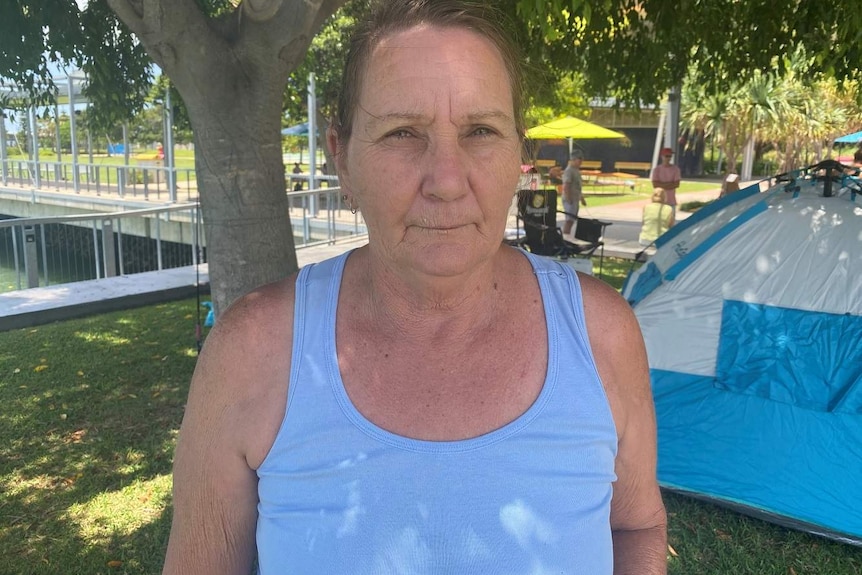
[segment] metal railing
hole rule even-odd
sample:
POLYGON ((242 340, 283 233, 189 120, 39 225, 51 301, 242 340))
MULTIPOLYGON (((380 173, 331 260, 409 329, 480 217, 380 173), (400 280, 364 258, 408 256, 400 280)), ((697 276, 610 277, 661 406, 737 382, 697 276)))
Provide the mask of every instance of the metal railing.
POLYGON ((206 262, 206 255, 198 204, 179 204, 172 206, 149 209, 40 218, 19 218, 0 220, 0 292, 182 267, 206 262))
POLYGON ((166 202, 185 202, 196 201, 198 196, 197 182, 194 169, 165 167, 159 160, 138 160, 137 165, 122 165, 49 161, 41 160, 7 159, 0 162, 0 180, 5 185, 12 184, 79 194, 83 193, 125 199, 166 202))
MULTIPOLYGON (((136 160, 136 165, 87 163, 83 162, 74 163, 46 160, 6 159, 0 160, 0 182, 5 185, 29 186, 38 189, 77 193, 85 193, 122 199, 167 202, 193 202, 198 200, 198 190, 195 170, 190 168, 171 168, 163 165, 161 160, 136 160)), ((287 190, 290 194, 298 192, 311 193, 318 189, 325 190, 337 185, 339 179, 334 175, 315 175, 286 173, 287 190), (312 184, 316 190, 306 190, 312 184), (294 190, 298 182, 301 190, 294 190)), ((310 209, 316 209, 312 202, 310 209)))
MULTIPOLYGON (((336 186, 311 190, 291 191, 287 193, 292 226, 296 247, 308 247, 325 243, 333 243, 341 240, 352 239, 367 235, 367 229, 360 213, 353 214, 341 198, 341 188, 336 186)), ((336 176, 325 176, 316 180, 327 178, 329 183, 337 183, 336 176)))
MULTIPOLYGON (((195 265, 207 262, 201 214, 197 202, 117 212, 34 218, 14 218, 0 221, 0 293, 15 290, 195 265)), ((368 235, 361 214, 353 214, 342 201, 339 187, 288 192, 289 213, 297 249, 361 238, 368 235)))

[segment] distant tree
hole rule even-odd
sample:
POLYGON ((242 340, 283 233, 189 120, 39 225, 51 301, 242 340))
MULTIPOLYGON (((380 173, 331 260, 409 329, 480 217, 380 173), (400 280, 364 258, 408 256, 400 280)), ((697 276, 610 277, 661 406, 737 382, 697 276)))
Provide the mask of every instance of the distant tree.
POLYGON ((837 80, 817 72, 815 60, 801 46, 783 59, 785 64, 772 66, 770 71, 753 70, 744 78, 731 83, 728 88, 720 92, 710 91, 694 69, 685 82, 682 117, 683 125, 691 129, 701 130, 717 144, 725 159, 724 172, 734 171, 749 137, 754 138, 759 150, 773 150, 777 157, 779 171, 786 171, 825 157, 835 137, 862 127, 862 108, 859 97, 860 85, 856 79, 837 80))
POLYGON ((164 142, 164 125, 163 110, 159 107, 151 106, 143 109, 129 122, 129 139, 133 145, 148 147, 153 146, 160 142, 164 142))
POLYGON ((528 93, 528 106, 526 110, 527 125, 531 126, 543 123, 565 116, 571 116, 579 118, 588 118, 590 114, 590 99, 584 88, 584 79, 581 73, 567 73, 551 82, 549 86, 538 94, 528 93))
POLYGON ((327 164, 332 167, 334 163, 325 144, 325 133, 334 114, 340 90, 341 73, 344 67, 347 49, 347 42, 357 22, 366 16, 369 10, 369 0, 350 0, 327 20, 314 38, 301 64, 291 74, 286 85, 284 103, 284 111, 291 124, 308 121, 308 108, 307 87, 310 74, 314 72, 317 108, 315 112, 315 120, 318 130, 318 149, 322 149, 326 155, 327 164))
POLYGON ((171 97, 172 121, 174 142, 178 144, 188 144, 193 142, 193 133, 186 109, 179 94, 164 75, 158 75, 145 98, 145 107, 129 121, 129 137, 132 142, 145 145, 151 145, 166 141, 164 119, 165 113, 166 93, 170 89, 171 97))

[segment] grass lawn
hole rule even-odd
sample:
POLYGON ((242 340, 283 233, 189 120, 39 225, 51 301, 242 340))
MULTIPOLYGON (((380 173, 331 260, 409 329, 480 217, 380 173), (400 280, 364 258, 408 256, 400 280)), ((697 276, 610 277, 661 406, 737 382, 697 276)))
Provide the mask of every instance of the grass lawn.
MULTIPOLYGON (((598 186, 590 184, 584 184, 584 192, 589 205, 598 207, 639 200, 647 200, 651 198, 652 190, 648 184, 642 184, 633 191, 629 188, 609 186, 598 186)), ((685 194, 695 192, 718 190, 722 185, 717 182, 690 180, 683 180, 677 192, 680 201, 685 201, 685 194)))
MULTIPOLYGON (((183 169, 195 169, 194 152, 189 150, 175 150, 175 167, 183 169)), ((104 153, 94 154, 92 163, 96 165, 121 166, 125 163, 123 154, 109 156, 104 153)), ((151 162, 157 158, 156 151, 147 149, 138 151, 130 154, 129 166, 136 166, 141 162, 151 162)), ((48 150, 40 150, 40 162, 57 162, 57 157, 55 152, 48 150)), ((26 161, 30 158, 26 155, 17 153, 8 155, 9 160, 26 161)), ((89 154, 79 152, 77 161, 81 164, 90 164, 89 154)), ((64 152, 61 156, 61 162, 71 163, 72 155, 64 152)))
MULTIPOLYGON (((623 283, 631 270, 639 268, 641 263, 626 259, 610 257, 605 257, 602 266, 602 272, 601 279, 621 291, 623 283)), ((599 258, 593 258, 593 272, 598 278, 599 270, 599 258)))
POLYGON ((0 572, 19 575, 40 574, 159 573, 169 528, 170 468, 174 444, 196 355, 194 336, 195 301, 190 300, 0 334, 0 494, 0 554, 4 562, 0 572))
MULTIPOLYGON (((170 525, 170 468, 176 436, 196 356, 194 334, 197 309, 193 299, 0 333, 0 555, 4 559, 0 572, 18 575, 119 574, 158 574, 160 570, 170 525)), ((862 575, 862 549, 791 531, 700 502, 667 493, 666 499, 670 520, 669 572, 674 575, 747 574, 801 575, 805 574, 862 575)), ((631 267, 630 261, 604 258, 605 280, 618 288, 631 267)))

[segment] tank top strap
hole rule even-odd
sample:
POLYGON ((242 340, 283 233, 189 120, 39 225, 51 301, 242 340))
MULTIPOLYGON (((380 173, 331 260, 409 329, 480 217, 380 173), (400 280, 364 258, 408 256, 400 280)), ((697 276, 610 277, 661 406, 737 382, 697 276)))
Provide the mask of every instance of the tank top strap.
POLYGON ((325 347, 329 334, 334 332, 335 313, 344 265, 352 250, 333 258, 303 266, 296 278, 293 333, 293 345, 291 357, 291 369, 287 408, 289 408, 302 381, 301 373, 310 357, 316 357, 316 352, 325 347), (309 317, 309 311, 314 312, 314 317, 309 317), (313 350, 307 350, 310 345, 313 350))

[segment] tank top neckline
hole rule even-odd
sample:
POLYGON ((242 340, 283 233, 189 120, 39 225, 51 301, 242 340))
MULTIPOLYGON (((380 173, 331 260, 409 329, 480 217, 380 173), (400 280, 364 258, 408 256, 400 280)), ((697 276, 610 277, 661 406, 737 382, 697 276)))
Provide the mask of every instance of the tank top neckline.
POLYGON ((547 278, 537 267, 541 264, 534 255, 524 252, 530 263, 538 281, 543 304, 548 340, 548 352, 546 376, 539 394, 534 402, 514 420, 496 429, 481 435, 460 440, 438 441, 417 439, 397 434, 384 429, 370 421, 356 408, 345 389, 338 364, 335 334, 337 304, 345 263, 351 252, 347 252, 336 260, 331 278, 329 298, 324 323, 327 327, 325 337, 325 350, 326 364, 333 393, 343 413, 351 423, 364 433, 376 440, 391 446, 408 451, 431 453, 459 453, 479 449, 503 440, 519 432, 531 423, 542 411, 547 404, 557 382, 557 326, 554 314, 549 305, 547 278))

